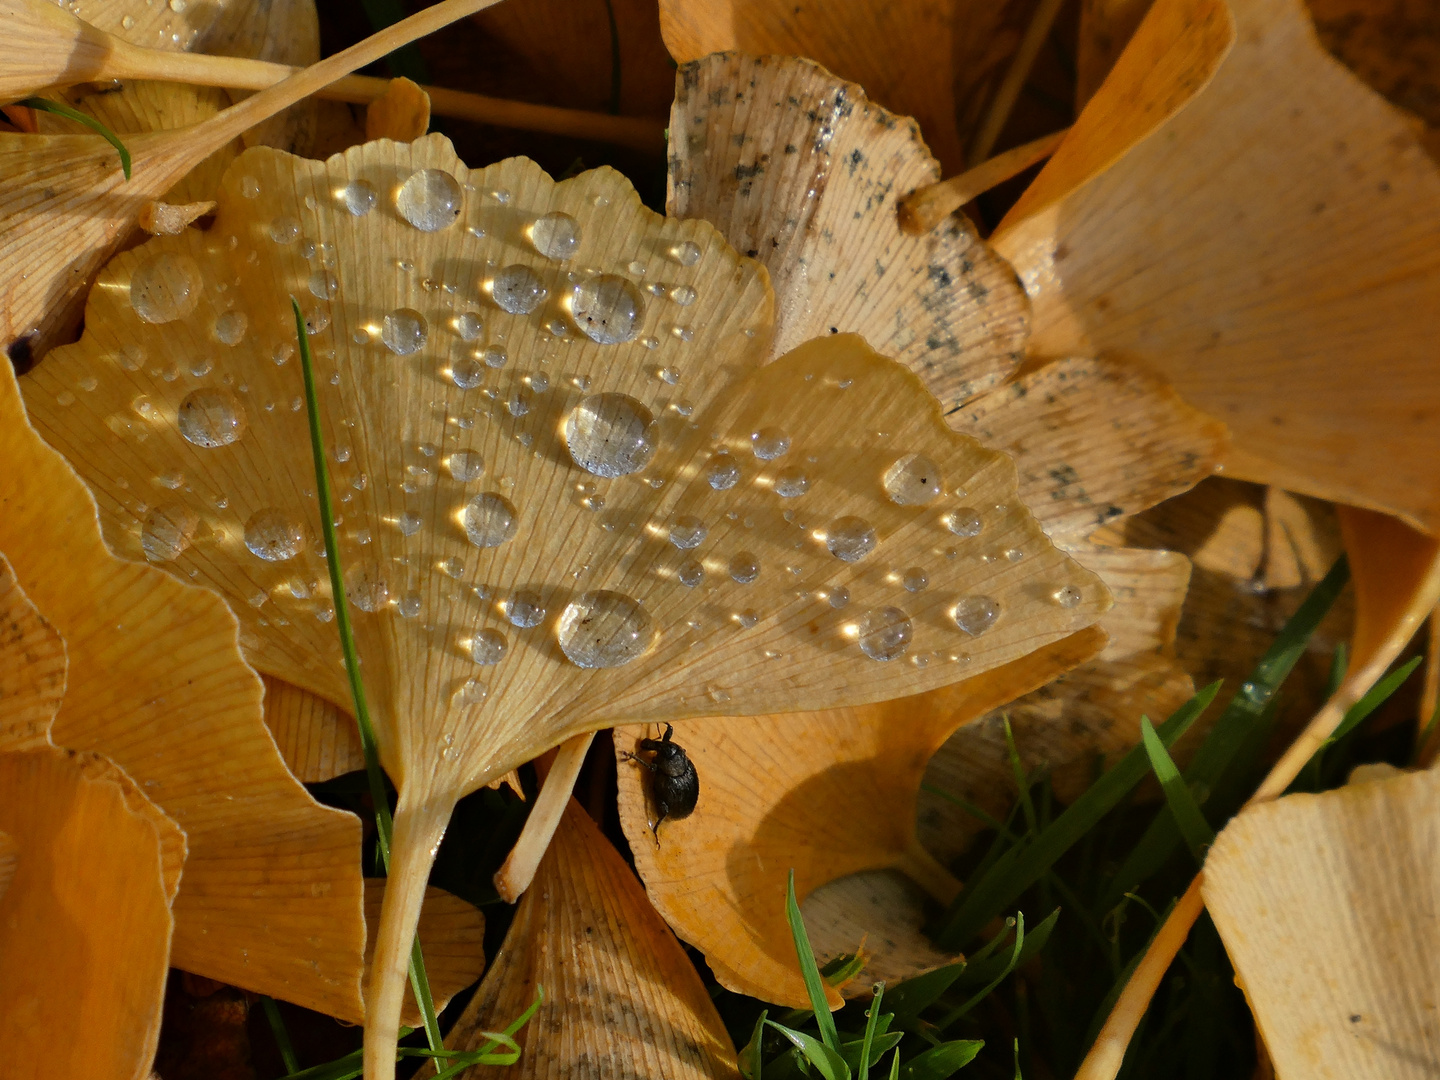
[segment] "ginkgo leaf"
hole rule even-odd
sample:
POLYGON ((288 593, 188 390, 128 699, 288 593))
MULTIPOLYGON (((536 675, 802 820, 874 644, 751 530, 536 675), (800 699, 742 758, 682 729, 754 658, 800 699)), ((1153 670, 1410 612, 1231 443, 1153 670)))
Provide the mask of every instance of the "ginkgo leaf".
POLYGON ((331 702, 278 679, 265 677, 265 721, 289 770, 303 783, 318 783, 365 767, 363 752, 354 720, 331 702))
POLYGON ((136 1080, 149 1074, 158 1039, 172 928, 165 864, 167 846, 183 857, 184 840, 176 826, 158 814, 133 781, 101 757, 46 747, 22 751, 0 750, 0 834, 9 838, 13 869, 7 888, 0 889, 0 1037, 4 1041, 7 1074, 26 1079, 54 1073, 110 1080, 136 1080))
POLYGON ((1076 46, 1076 110, 1083 108, 1107 77, 1151 6, 1152 0, 1082 0, 1076 46))
POLYGON ((1426 141, 1434 149, 1433 129, 1440 124, 1440 87, 1436 81, 1440 68, 1440 26, 1433 11, 1424 5, 1411 5, 1395 0, 1307 0, 1306 4, 1322 45, 1359 77, 1394 104, 1415 114, 1432 129, 1426 141))
POLYGON ((106 754, 185 831, 190 846, 183 887, 175 901, 174 962, 180 967, 327 1011, 359 1013, 364 931, 360 901, 359 822, 350 815, 319 806, 289 775, 261 721, 261 684, 237 651, 235 621, 217 597, 180 584, 158 571, 118 559, 103 545, 92 498, 70 467, 30 428, 9 366, 0 365, 0 458, 10 466, 0 500, 0 546, 27 596, 64 638, 69 657, 68 688, 50 733, 56 745, 106 754), (255 865, 265 865, 264 879, 256 880, 255 865))
POLYGON ((1440 773, 1431 770, 1344 787, 1318 795, 1296 794, 1244 810, 1219 834, 1206 859, 1202 894, 1235 969, 1279 1077, 1417 1079, 1431 1075, 1440 1051, 1440 1035, 1432 1022, 1436 956, 1440 943, 1433 907, 1440 883, 1434 856, 1440 808, 1440 773))
POLYGON ((862 89, 803 59, 722 54, 684 65, 678 77, 672 117, 668 212, 711 221, 736 249, 762 262, 776 291, 776 331, 769 355, 778 356, 807 340, 839 332, 860 332, 873 348, 915 370, 948 412, 957 404, 1007 378, 1023 354, 1028 322, 1028 302, 1010 267, 983 242, 967 219, 955 217, 925 236, 913 237, 899 229, 895 202, 912 189, 939 180, 939 170, 911 121, 872 104, 862 89))
MULTIPOLYGON (((519 1062, 502 1073, 514 1077, 664 1077, 668 1080, 738 1077, 733 1045, 703 983, 684 951, 652 907, 631 870, 582 809, 571 800, 531 888, 521 900, 504 943, 482 985, 446 1040, 451 1049, 476 1050, 485 1044, 488 1030, 502 1030, 544 991, 539 1010, 515 1038, 524 1048, 519 1062)), ((489 1075, 489 1069, 477 1069, 469 1075, 489 1075)))
POLYGON ((1038 686, 1093 655, 1103 644, 1103 636, 1092 628, 963 682, 923 696, 858 708, 729 719, 723 724, 688 724, 677 727, 674 740, 686 749, 699 777, 702 804, 692 816, 651 826, 658 816, 650 794, 649 773, 625 756, 658 731, 644 725, 615 728, 620 819, 651 902, 681 938, 702 951, 719 982, 729 989, 785 1005, 804 1008, 808 1001, 785 912, 787 874, 794 868, 796 896, 804 898, 821 885, 868 869, 897 868, 945 904, 960 885, 915 839, 916 795, 929 757, 957 727, 1038 686))
POLYGON ((409 79, 398 78, 390 81, 389 87, 383 95, 370 103, 366 110, 365 136, 367 141, 385 138, 407 142, 423 136, 428 129, 430 120, 430 99, 423 89, 409 79))
POLYGON ((66 652, 60 636, 33 606, 18 585, 8 560, 0 553, 0 746, 7 750, 19 750, 48 745, 50 726, 64 694, 66 674, 66 652))
MULTIPOLYGON (((455 994, 478 981, 485 969, 484 944, 485 920, 479 909, 447 891, 432 886, 426 888, 425 903, 418 926, 418 933, 425 961, 425 968, 436 1012, 441 1012, 455 994)), ((379 924, 385 884, 384 879, 367 879, 365 883, 365 912, 368 931, 366 958, 368 964, 374 949, 374 929, 379 924)), ((423 1020, 408 987, 401 1019, 405 1025, 418 1028, 423 1020)), ((343 1018, 363 1022, 362 1016, 343 1018)))
POLYGON ((467 171, 442 137, 367 144, 322 164, 252 149, 226 175, 213 228, 155 240, 114 260, 91 295, 83 342, 58 351, 28 378, 38 422, 94 485, 114 545, 220 589, 243 620, 243 641, 262 670, 337 701, 348 695, 315 533, 313 468, 288 298, 301 295, 318 369, 323 424, 339 491, 341 559, 383 761, 400 791, 391 875, 369 1007, 371 1062, 386 1062, 425 870, 455 800, 566 738, 622 721, 817 708, 905 696, 986 671, 1089 625, 1110 603, 1101 582, 1052 546, 1015 495, 1010 460, 948 430, 920 380, 849 334, 810 343, 766 366, 771 298, 761 269, 732 252, 709 225, 654 216, 616 172, 598 169, 557 185, 524 158, 467 171), (185 357, 174 382, 147 357, 185 357))
POLYGON ((0 900, 1 902, 13 879, 18 862, 19 850, 18 842, 8 834, 0 832, 0 900))
POLYGON ((1319 43, 1300 0, 1159 0, 1061 147, 996 232, 993 243, 1015 266, 1036 304, 1030 351, 1042 356, 1103 352, 1164 375, 1188 402, 1226 421, 1234 437, 1227 472, 1320 497, 1395 513, 1427 529, 1440 528, 1440 486, 1428 463, 1436 456, 1440 386, 1432 376, 1433 312, 1440 304, 1440 273, 1432 258, 1440 222, 1440 170, 1421 145, 1414 123, 1333 60, 1319 43), (1242 215, 1235 210, 1236 191, 1255 192, 1242 215))

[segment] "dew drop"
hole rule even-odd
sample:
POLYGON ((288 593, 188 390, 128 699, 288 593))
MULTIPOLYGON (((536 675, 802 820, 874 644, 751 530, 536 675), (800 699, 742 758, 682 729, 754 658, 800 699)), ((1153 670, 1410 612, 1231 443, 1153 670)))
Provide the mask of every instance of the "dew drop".
POLYGON ((463 205, 463 193, 458 183, 449 173, 436 169, 424 169, 412 174, 400 188, 396 195, 396 208, 413 227, 425 232, 433 232, 446 228, 458 218, 463 205))
POLYGON ((372 613, 385 607, 389 599, 389 588, 384 579, 373 569, 361 566, 354 569, 347 575, 345 585, 346 596, 352 606, 363 612, 372 613))
POLYGON ((956 604, 953 613, 954 622, 962 631, 973 636, 979 635, 991 627, 999 616, 1001 609, 999 603, 992 597, 981 595, 961 598, 956 604))
POLYGON ((693 288, 683 285, 679 285, 672 287, 669 294, 672 301, 681 306, 689 306, 694 303, 697 297, 697 293, 693 288))
POLYGON ((422 524, 422 520, 418 515, 406 512, 400 515, 397 521, 397 525, 402 535, 407 536, 413 535, 420 530, 422 524))
POLYGON ((635 398, 616 393, 604 393, 583 398, 565 421, 564 436, 572 459, 583 469, 595 475, 609 478, 638 472, 649 463, 656 450, 653 414, 635 398))
POLYGON ((536 272, 522 264, 515 264, 498 271, 491 284, 491 294, 496 304, 503 310, 511 314, 528 314, 536 309, 549 293, 536 272))
POLYGON ((422 598, 419 593, 411 592, 406 594, 398 601, 397 610, 402 617, 413 618, 419 615, 422 609, 422 598))
POLYGON ((857 562, 876 548, 877 538, 874 528, 865 519, 854 516, 846 516, 835 520, 826 532, 826 544, 831 554, 845 562, 857 562))
POLYGON ((168 323, 191 313, 198 303, 203 283, 200 267, 189 256, 160 253, 142 262, 132 275, 129 291, 130 302, 137 315, 144 321, 155 324, 168 323))
POLYGON ((978 513, 972 508, 962 507, 944 516, 943 521, 945 525, 953 534, 963 537, 972 537, 977 535, 982 531, 983 523, 978 513))
POLYGON ((456 329, 461 339, 468 342, 478 339, 483 330, 483 322, 481 316, 473 312, 465 312, 456 319, 456 329))
POLYGON ((786 498, 794 498, 805 494, 809 488, 809 480, 805 473, 797 467, 783 470, 775 476, 774 489, 779 496, 786 498))
POLYGON ((1082 595, 1079 589, 1073 586, 1067 585, 1055 591, 1052 595, 1054 600, 1060 607, 1069 609, 1077 606, 1081 601, 1082 595))
POLYGON ((303 551, 306 543, 304 532, 300 525, 277 509, 264 509, 251 516, 244 526, 244 543, 251 553, 267 562, 280 562, 289 560, 303 551))
POLYGON ((787 433, 777 427, 766 427, 753 432, 751 436, 751 446, 756 457, 766 461, 776 459, 787 453, 790 447, 790 439, 787 433))
POLYGON ((542 621, 547 611, 539 594, 531 590, 522 590, 513 594, 504 604, 505 613, 508 620, 514 625, 521 628, 530 628, 542 621))
POLYGON ((844 586, 837 586, 830 590, 828 601, 831 607, 835 609, 839 609, 845 607, 850 601, 851 597, 850 590, 844 586))
POLYGON ((506 409, 512 416, 519 417, 527 415, 530 410, 530 397, 527 390, 520 388, 515 391, 506 402, 506 409))
POLYGON ((913 636, 913 627, 908 615, 901 609, 889 606, 867 611, 858 624, 858 643, 861 650, 870 659, 883 662, 896 659, 904 654, 913 636))
POLYGON ((759 622, 759 614, 753 609, 744 609, 736 614, 735 618, 741 627, 747 629, 752 628, 759 622))
POLYGON ((562 212, 552 212, 537 219, 530 229, 530 237, 536 248, 542 255, 553 260, 561 261, 569 259, 580 245, 580 226, 574 218, 562 212))
POLYGON ((464 561, 457 557, 449 557, 439 560, 437 565, 441 572, 454 579, 459 580, 465 573, 464 561))
POLYGON ((391 352, 400 355, 410 355, 420 350, 426 344, 428 333, 428 325, 423 315, 414 309, 401 308, 387 314, 383 320, 381 337, 384 344, 391 352))
POLYGON ((281 216, 274 219, 271 223, 268 230, 271 239, 276 243, 283 246, 293 243, 298 239, 300 232, 300 224, 295 218, 288 216, 281 216))
POLYGON ((639 289, 627 279, 616 275, 600 274, 574 286, 571 298, 571 312, 582 332, 593 341, 602 344, 617 344, 630 341, 639 334, 645 311, 645 302, 639 289))
POLYGON ((758 578, 760 571, 760 566, 754 554, 748 551, 741 551, 731 558, 728 569, 732 579, 741 584, 748 584, 753 582, 758 578))
POLYGON ((334 274, 324 270, 320 270, 311 274, 308 281, 308 289, 314 297, 321 299, 333 299, 338 291, 338 281, 334 274))
POLYGON ((928 575, 922 567, 915 566, 905 570, 901 576, 901 585, 908 591, 913 593, 924 590, 928 584, 928 575))
POLYGON ((655 637, 653 620, 640 603, 627 595, 607 590, 583 593, 565 608, 558 621, 557 634, 559 645, 567 657, 579 667, 588 669, 617 667, 633 661, 649 649, 655 637))
POLYGON ((698 245, 691 241, 685 241, 671 248, 670 255, 680 265, 688 267, 693 265, 700 259, 701 251, 698 245))
POLYGON ((154 508, 147 514, 142 528, 140 542, 146 558, 152 562, 167 562, 175 559, 189 547, 199 523, 198 516, 188 508, 177 504, 169 504, 154 508))
POLYGON ((683 515, 676 518, 669 529, 669 540, 677 549, 688 550, 696 547, 706 538, 707 530, 701 519, 687 515, 683 515))
POLYGON ((710 487, 715 490, 728 490, 736 486, 740 478, 740 469, 731 456, 727 453, 722 452, 714 456, 708 463, 705 470, 706 479, 710 487))
POLYGON ((1024 551, 1018 548, 1011 548, 1006 550, 1005 555, 1007 560, 1013 563, 1021 561, 1024 557, 1024 551))
POLYGON ((233 347, 239 344, 244 338, 248 325, 248 318, 244 313, 232 310, 222 313, 216 318, 212 328, 213 335, 222 344, 233 347))
MULTIPOLYGON (((482 704, 488 696, 488 686, 482 681, 475 679, 468 679, 452 694, 452 704, 461 708, 473 707, 482 704)), ((448 758, 453 757, 453 748, 448 748, 441 753, 448 758)))
POLYGON ((927 504, 939 495, 942 489, 942 483, 938 466, 930 459, 920 454, 908 454, 896 461, 884 474, 883 485, 886 493, 892 502, 906 506, 927 504))
POLYGON ((231 392, 222 389, 212 390, 205 389, 192 392, 184 398, 179 408, 177 418, 179 430, 186 440, 199 447, 214 448, 234 443, 240 439, 247 429, 247 416, 241 403, 231 392))
POLYGON ((471 543, 482 548, 497 547, 513 537, 517 523, 517 510, 510 501, 497 493, 487 492, 475 496, 466 504, 462 515, 464 528, 471 543))
POLYGON ((471 654, 475 663, 485 666, 497 665, 504 657, 508 649, 508 641, 504 634, 492 628, 487 628, 476 634, 472 642, 471 654))
POLYGON ((475 358, 463 357, 453 363, 450 370, 451 379, 457 387, 463 390, 473 389, 481 384, 484 378, 484 368, 475 358))
POLYGON ((690 588, 696 587, 703 581, 704 571, 702 564, 697 560, 691 559, 681 564, 677 572, 677 577, 681 585, 690 588))
POLYGON ((492 346, 484 350, 481 357, 486 366, 495 369, 503 368, 508 360, 508 355, 504 349, 492 346))
POLYGON ((365 216, 375 207, 377 200, 376 193, 372 185, 363 180, 356 180, 348 183, 341 192, 341 199, 347 210, 352 216, 359 217, 365 216))

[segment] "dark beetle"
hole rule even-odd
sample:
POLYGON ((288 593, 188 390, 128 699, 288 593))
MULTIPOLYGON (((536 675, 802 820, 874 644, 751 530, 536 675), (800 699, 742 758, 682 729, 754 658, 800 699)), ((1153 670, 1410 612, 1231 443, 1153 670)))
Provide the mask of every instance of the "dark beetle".
POLYGON ((673 726, 667 723, 663 739, 646 738, 640 741, 639 749, 653 752, 653 758, 648 761, 634 754, 627 754, 628 758, 637 762, 651 771, 653 796, 659 816, 655 824, 655 830, 666 818, 681 819, 689 816, 695 809, 699 792, 698 773, 683 748, 672 742, 673 726))

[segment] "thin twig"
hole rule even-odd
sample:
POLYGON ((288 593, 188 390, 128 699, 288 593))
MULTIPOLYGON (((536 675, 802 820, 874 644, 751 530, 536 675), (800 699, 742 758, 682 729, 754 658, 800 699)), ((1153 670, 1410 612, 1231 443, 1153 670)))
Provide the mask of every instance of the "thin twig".
POLYGON ((1009 119, 1016 100, 1065 0, 1041 0, 978 130, 969 148, 968 161, 982 161, 989 155, 1009 119))
POLYGON ((901 229, 910 235, 921 235, 933 229, 952 213, 985 192, 1013 177, 1053 154, 1071 129, 1067 128, 1006 151, 952 178, 918 189, 902 199, 897 208, 901 229))
POLYGON ((494 876, 494 884, 498 894, 508 903, 514 903, 529 886, 567 805, 581 766, 594 736, 591 732, 570 738, 561 744, 520 835, 505 862, 494 876))

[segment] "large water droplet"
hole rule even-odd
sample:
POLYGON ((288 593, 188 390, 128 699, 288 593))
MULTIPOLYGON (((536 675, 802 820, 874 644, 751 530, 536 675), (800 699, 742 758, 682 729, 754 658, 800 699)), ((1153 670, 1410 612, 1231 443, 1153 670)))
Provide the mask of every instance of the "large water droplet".
POLYGON ((368 214, 376 205, 377 197, 374 188, 367 182, 363 180, 355 180, 347 184, 343 190, 341 196, 342 201, 351 215, 358 217, 368 214))
POLYGON ((486 666, 493 666, 502 660, 508 649, 508 642, 504 634, 497 630, 488 628, 477 633, 472 642, 471 653, 475 663, 486 666))
POLYGON ((352 606, 366 613, 373 613, 383 608, 389 602, 389 586, 374 568, 362 566, 353 569, 346 576, 345 587, 346 597, 352 606))
POLYGON ((477 452, 469 450, 461 450, 450 455, 446 462, 447 468, 453 479, 462 482, 468 482, 480 477, 484 471, 484 461, 482 456, 477 452))
POLYGON ((973 636, 981 634, 992 626, 999 617, 1001 610, 1000 604, 992 597, 981 595, 961 598, 956 604, 953 613, 954 621, 961 630, 973 636))
POLYGON ((734 487, 738 483, 741 474, 738 466, 729 454, 722 452, 712 457, 705 469, 705 477, 711 488, 715 490, 728 490, 734 487))
POLYGON ((627 279, 616 275, 601 274, 575 285, 571 300, 571 312, 582 332, 597 343, 616 344, 630 341, 638 335, 644 318, 645 302, 640 289, 627 279))
POLYGON ((548 258, 559 261, 570 259, 580 244, 580 226, 574 218, 562 212, 552 212, 541 217, 531 226, 530 236, 537 250, 548 258))
POLYGON ((247 427, 247 416, 241 403, 231 392, 222 389, 193 391, 183 399, 178 411, 178 427, 183 437, 196 446, 214 448, 234 443, 242 437, 247 427))
POLYGON ((155 507, 146 515, 141 534, 141 547, 147 559, 153 562, 165 562, 174 560, 189 547, 199 523, 198 516, 188 508, 177 504, 155 507))
POLYGON ((684 241, 671 248, 671 256, 682 266, 692 266, 698 261, 701 255, 701 251, 698 245, 692 241, 684 241))
POLYGON ((402 308, 388 313, 383 320, 381 337, 383 342, 390 351, 398 355, 410 355, 420 350, 426 344, 428 333, 428 325, 423 315, 414 309, 402 308))
POLYGON ((564 431, 567 447, 576 464, 588 472, 608 478, 634 473, 644 468, 654 455, 656 447, 653 414, 635 398, 617 392, 586 396, 572 411, 566 421, 564 431))
POLYGON ((707 530, 703 522, 697 518, 686 514, 676 517, 669 530, 669 540, 676 547, 682 550, 694 549, 706 538, 707 530))
POLYGON ((760 567, 757 559, 754 554, 748 551, 741 551, 731 558, 728 569, 732 579, 741 584, 749 584, 756 580, 760 572, 760 567))
POLYGON ((295 242, 298 238, 300 233, 300 223, 295 218, 288 216, 281 216, 274 219, 271 223, 268 231, 272 241, 282 246, 288 245, 295 242))
POLYGON ((873 527, 865 519, 854 516, 845 516, 834 521, 826 532, 826 542, 828 550, 836 557, 847 562, 857 562, 873 551, 877 543, 877 536, 873 527))
POLYGON ((557 634, 561 649, 572 662, 581 668, 605 668, 621 666, 639 657, 649 648, 655 637, 653 621, 640 603, 622 593, 602 590, 583 594, 565 608, 558 621, 557 634))
POLYGON ((529 628, 535 626, 544 619, 547 610, 539 594, 531 590, 522 590, 513 594, 504 604, 506 617, 514 625, 521 628, 529 628))
POLYGON ((129 294, 132 307, 142 320, 156 324, 164 324, 186 316, 194 310, 198 302, 203 284, 201 272, 195 260, 185 255, 162 253, 148 258, 138 266, 131 277, 129 294))
POLYGON ((239 344, 244 338, 248 325, 248 317, 242 312, 231 310, 218 315, 212 328, 215 338, 223 344, 232 347, 239 344))
POLYGON ((777 495, 786 498, 793 498, 803 495, 808 491, 809 483, 807 475, 801 470, 797 468, 789 468, 782 471, 776 475, 774 482, 774 489, 777 495))
POLYGON ((549 293, 537 274, 527 266, 517 263, 500 270, 492 281, 491 292, 495 303, 503 310, 512 314, 527 314, 535 310, 549 293))
POLYGON ((752 449, 756 457, 766 461, 778 458, 788 452, 790 445, 790 439, 787 433, 777 427, 766 427, 753 432, 751 436, 752 449))
POLYGON ((904 654, 913 636, 913 627, 907 614, 899 608, 889 606, 867 611, 858 624, 858 643, 863 653, 872 660, 883 661, 893 660, 904 654))
POLYGON ((895 503, 901 505, 925 505, 941 493, 942 482, 938 466, 930 459, 920 454, 909 454, 896 461, 884 474, 883 483, 887 495, 895 503))
POLYGON ((502 348, 492 346, 486 348, 482 355, 482 359, 486 366, 495 369, 504 368, 508 358, 506 351, 502 348))
POLYGON ((487 492, 473 497, 466 505, 463 512, 463 524, 469 540, 478 547, 486 548, 499 546, 513 537, 517 523, 517 510, 510 501, 497 493, 487 492))
POLYGON ((396 196, 396 206, 401 215, 413 226, 422 231, 431 232, 446 228, 458 218, 463 205, 463 193, 460 186, 450 174, 438 169, 424 169, 412 174, 401 187, 396 196))
POLYGON ((454 362, 451 366, 450 372, 452 380, 459 389, 466 390, 472 389, 482 384, 484 377, 484 368, 479 361, 469 357, 462 357, 454 362))
POLYGON ((943 521, 947 528, 957 536, 970 537, 978 535, 983 530, 983 523, 981 517, 973 508, 961 507, 944 516, 943 521))
POLYGON ((277 509, 263 509, 251 516, 244 526, 244 541, 247 547, 254 555, 268 562, 288 561, 304 550, 306 543, 304 531, 301 526, 277 509))
POLYGON ((474 312, 465 312, 458 317, 456 321, 457 332, 464 341, 472 341, 477 339, 483 331, 483 321, 480 315, 474 312))

